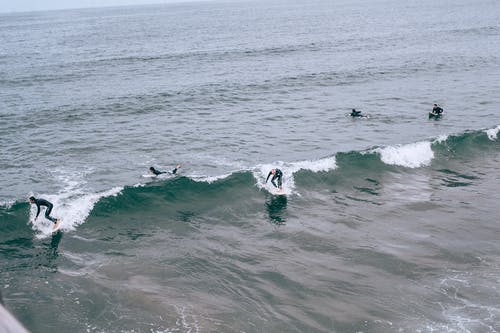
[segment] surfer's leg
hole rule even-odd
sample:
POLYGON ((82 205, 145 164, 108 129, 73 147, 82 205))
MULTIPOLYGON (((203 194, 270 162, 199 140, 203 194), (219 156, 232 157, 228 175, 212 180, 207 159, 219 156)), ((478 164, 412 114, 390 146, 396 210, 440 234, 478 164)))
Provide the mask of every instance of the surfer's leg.
POLYGON ((278 188, 281 189, 282 187, 282 179, 280 176, 277 181, 278 185, 278 188))
POLYGON ((45 211, 45 218, 53 222, 53 223, 57 223, 57 219, 51 217, 50 215, 52 208, 52 206, 48 207, 47 208, 45 211))

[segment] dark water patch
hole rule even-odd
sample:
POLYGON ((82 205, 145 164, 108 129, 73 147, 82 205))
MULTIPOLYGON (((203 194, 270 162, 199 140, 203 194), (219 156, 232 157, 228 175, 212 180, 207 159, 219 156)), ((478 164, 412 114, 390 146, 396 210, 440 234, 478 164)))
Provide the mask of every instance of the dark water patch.
POLYGON ((376 189, 374 189, 366 187, 353 186, 354 189, 362 193, 370 194, 371 195, 375 196, 379 196, 379 194, 376 189))
POLYGON ((275 196, 273 195, 268 195, 266 201, 266 206, 269 222, 273 224, 281 225, 286 223, 287 216, 286 212, 288 200, 286 196, 282 195, 275 196))
POLYGON ((0 260, 0 266, 2 266, 2 271, 7 271, 11 272, 22 271, 26 269, 34 269, 33 273, 37 275, 44 274, 57 271, 58 267, 59 251, 59 246, 63 236, 61 232, 55 233, 46 239, 36 239, 36 233, 27 222, 29 219, 29 211, 30 207, 28 203, 20 202, 22 203, 15 203, 10 207, 0 207, 0 226, 3 230, 0 234, 0 257, 4 260, 0 260))
POLYGON ((26 202, 15 202, 11 207, 4 206, 0 206, 0 227, 2 231, 0 234, 0 244, 2 244, 18 240, 23 244, 22 240, 31 239, 33 235, 33 231, 27 222, 29 219, 30 204, 26 202))
POLYGON ((471 35, 472 36, 496 36, 500 35, 500 30, 499 26, 485 26, 481 27, 476 27, 470 28, 456 29, 450 30, 449 33, 458 35, 463 36, 471 35))
POLYGON ((438 171, 448 175, 451 175, 460 178, 470 180, 474 180, 479 179, 479 177, 471 175, 467 175, 456 172, 452 170, 446 169, 440 169, 438 171))
POLYGON ((126 257, 130 258, 135 256, 131 255, 121 252, 117 251, 106 251, 105 254, 106 256, 119 257, 126 257))
POLYGON ((475 183, 472 181, 477 180, 481 178, 477 176, 467 175, 447 169, 441 169, 437 171, 446 175, 443 179, 442 185, 449 187, 460 187, 472 185, 475 183), (465 180, 470 180, 468 181, 463 181, 465 180))
POLYGON ((348 199, 361 203, 366 203, 375 205, 379 206, 383 204, 381 203, 370 200, 364 199, 362 198, 349 195, 344 196, 348 199))
POLYGON ((59 248, 63 235, 62 233, 56 233, 46 240, 20 239, 7 243, 0 244, 0 255, 4 259, 0 265, 2 272, 8 275, 29 270, 32 277, 42 277, 48 274, 57 272, 59 268, 59 248))
POLYGON ((468 186, 473 184, 469 182, 462 182, 452 179, 444 179, 443 182, 444 185, 448 187, 463 187, 468 186))

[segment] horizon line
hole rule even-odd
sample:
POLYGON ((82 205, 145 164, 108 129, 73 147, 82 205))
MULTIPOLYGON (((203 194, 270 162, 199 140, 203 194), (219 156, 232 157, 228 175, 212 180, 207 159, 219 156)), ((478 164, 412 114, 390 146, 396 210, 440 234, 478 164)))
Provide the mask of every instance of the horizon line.
POLYGON ((9 14, 18 14, 27 13, 46 12, 59 11, 87 9, 113 8, 126 7, 136 7, 145 6, 162 5, 179 4, 183 3, 210 2, 216 2, 221 0, 156 0, 158 1, 152 0, 152 2, 144 3, 131 3, 117 4, 99 5, 99 4, 84 6, 68 6, 49 8, 44 9, 40 8, 30 9, 22 9, 4 10, 0 9, 0 15, 9 14))

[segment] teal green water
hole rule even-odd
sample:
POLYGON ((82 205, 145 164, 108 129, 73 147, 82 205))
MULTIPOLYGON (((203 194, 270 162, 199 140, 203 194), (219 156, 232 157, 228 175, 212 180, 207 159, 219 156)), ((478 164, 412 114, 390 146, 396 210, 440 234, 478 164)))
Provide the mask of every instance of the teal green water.
POLYGON ((453 3, 376 1, 334 2, 320 0, 309 2, 292 1, 223 3, 219 2, 8 14, 0 15, 0 170, 0 289, 7 308, 32 332, 375 332, 499 332, 498 282, 500 249, 498 244, 499 126, 499 6, 496 2, 463 0, 453 3), (60 233, 51 234, 51 225, 42 218, 33 224, 35 210, 26 202, 31 194, 54 202, 53 215, 63 219, 60 233), (273 166, 283 170, 286 195, 274 196, 264 178, 273 166), (177 174, 152 178, 146 171, 151 166, 170 171, 179 162, 182 166, 177 174), (432 103, 439 103, 446 112, 441 120, 427 119, 432 103), (353 120, 347 115, 354 106, 370 117, 353 120))

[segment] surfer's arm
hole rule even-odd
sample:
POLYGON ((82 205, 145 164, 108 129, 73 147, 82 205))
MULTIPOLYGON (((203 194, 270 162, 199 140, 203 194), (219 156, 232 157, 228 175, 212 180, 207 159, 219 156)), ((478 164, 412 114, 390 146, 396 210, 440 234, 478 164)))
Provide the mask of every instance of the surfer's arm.
POLYGON ((171 173, 175 175, 180 167, 182 166, 180 164, 178 165, 173 169, 171 173))
POLYGON ((37 219, 40 213, 40 205, 37 204, 37 212, 35 217, 35 221, 37 219))
POLYGON ((269 172, 269 173, 266 179, 266 184, 269 178, 272 174, 272 172, 269 172))

